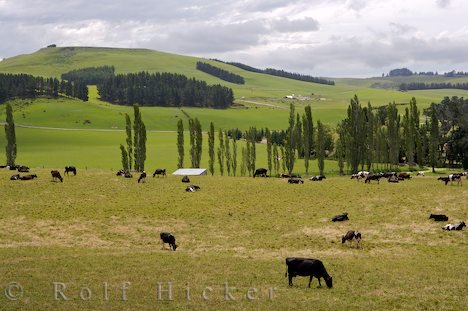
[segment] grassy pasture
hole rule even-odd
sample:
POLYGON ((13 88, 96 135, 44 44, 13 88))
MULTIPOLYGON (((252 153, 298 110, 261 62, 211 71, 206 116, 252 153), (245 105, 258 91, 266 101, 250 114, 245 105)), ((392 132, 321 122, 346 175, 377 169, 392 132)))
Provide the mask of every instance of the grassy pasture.
MULTIPOLYGON (((50 130, 27 128, 16 128, 16 132, 18 148, 18 155, 16 163, 36 168, 63 168, 67 165, 75 165, 79 170, 97 168, 105 170, 116 170, 122 168, 119 144, 125 144, 125 133, 121 131, 98 131, 86 130, 82 131, 50 130)), ((146 170, 151 172, 158 167, 166 168, 171 172, 177 168, 178 153, 176 144, 177 136, 176 132, 147 132, 147 159, 145 163, 146 170)), ((266 144, 256 144, 257 167, 267 167, 267 159, 266 144)), ((208 136, 204 133, 201 167, 208 168, 208 136)), ((185 158, 184 162, 186 167, 190 167, 190 155, 189 136, 186 132, 185 139, 185 158)), ((325 170, 327 174, 336 174, 338 169, 335 161, 325 161, 325 170)), ((246 144, 242 141, 238 141, 237 148, 237 175, 240 175, 241 149, 246 144)), ((295 165, 295 172, 305 172, 304 159, 298 159, 295 165)), ((310 174, 318 174, 317 161, 310 161, 310 174)), ((4 135, 0 135, 0 146, 6 146, 6 139, 4 135)), ((5 163, 7 159, 3 151, 0 155, 0 163, 5 163)), ((219 166, 217 160, 215 166, 216 174, 219 175, 219 166)), ((219 141, 216 136, 216 148, 219 141)))
POLYGON ((203 187, 200 192, 186 193, 179 177, 149 178, 145 184, 138 184, 135 179, 125 179, 103 170, 79 170, 77 176, 66 176, 63 183, 52 182, 48 169, 34 169, 40 178, 32 181, 9 181, 10 172, 3 169, 0 173, 0 190, 2 201, 0 208, 0 257, 0 304, 4 310, 73 309, 144 309, 157 308, 175 310, 183 308, 200 309, 255 309, 284 310, 288 309, 347 310, 373 309, 378 310, 462 310, 468 308, 466 273, 467 231, 445 232, 439 228, 443 225, 426 219, 430 213, 446 213, 451 221, 466 220, 468 215, 464 203, 468 198, 467 186, 446 186, 432 177, 421 177, 399 183, 364 184, 345 177, 332 177, 322 182, 306 182, 302 185, 288 185, 286 180, 271 178, 192 177, 192 182, 203 187), (316 288, 317 280, 307 289, 308 278, 296 277, 292 289, 286 284, 284 259, 289 256, 320 258, 334 279, 334 289, 316 288), (360 230, 363 235, 362 250, 340 244, 340 236, 348 229, 360 230), (174 232, 179 246, 176 252, 161 250, 158 234, 163 230, 174 232), (67 300, 54 300, 54 282, 64 283, 67 300), (162 292, 163 302, 157 299, 158 281, 166 290, 172 281, 173 301, 168 301, 168 292, 162 292), (349 213, 350 221, 342 223, 332 223, 329 218, 344 211, 349 213), (7 290, 12 282, 20 283, 24 293, 16 300, 7 299, 7 294, 18 295, 18 289, 7 290), (246 295, 250 288, 256 288, 255 300, 249 300, 246 295), (226 283, 235 301, 226 301, 226 283), (122 285, 130 281, 123 301, 122 285), (271 300, 268 293, 271 287, 275 289, 271 300), (191 301, 187 301, 187 286, 190 290, 191 301), (201 298, 204 290, 209 299, 201 298))

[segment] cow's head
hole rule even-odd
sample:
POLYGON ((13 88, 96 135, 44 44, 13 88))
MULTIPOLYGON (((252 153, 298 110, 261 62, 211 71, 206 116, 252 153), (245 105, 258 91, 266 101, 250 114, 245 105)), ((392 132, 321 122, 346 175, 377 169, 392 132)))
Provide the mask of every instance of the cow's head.
POLYGON ((342 243, 345 243, 346 239, 346 238, 343 234, 342 239, 342 243))
POLYGON ((177 244, 173 244, 173 251, 175 251, 178 246, 177 244))
POLYGON ((333 286, 332 281, 332 277, 330 276, 328 277, 326 277, 325 280, 326 284, 328 288, 332 288, 333 286))

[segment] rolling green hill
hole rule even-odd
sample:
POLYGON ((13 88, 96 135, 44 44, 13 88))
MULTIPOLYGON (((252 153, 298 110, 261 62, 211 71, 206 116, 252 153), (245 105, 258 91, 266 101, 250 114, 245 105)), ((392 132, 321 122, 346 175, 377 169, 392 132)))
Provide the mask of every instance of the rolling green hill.
MULTIPOLYGON (((402 110, 412 97, 416 97, 419 109, 423 109, 433 102, 439 102, 446 96, 468 97, 468 91, 456 90, 432 90, 401 92, 391 89, 391 85, 423 79, 427 82, 434 78, 439 82, 460 81, 460 78, 434 77, 395 77, 360 79, 333 79, 337 85, 332 86, 293 80, 264 74, 249 72, 233 66, 215 61, 143 49, 130 49, 83 47, 58 47, 42 49, 28 55, 21 55, 0 61, 0 73, 24 73, 37 76, 56 77, 73 69, 107 65, 113 65, 117 73, 128 73, 141 71, 178 73, 214 84, 220 84, 233 89, 236 105, 225 110, 190 108, 141 107, 143 119, 149 131, 175 131, 178 119, 198 118, 201 122, 203 130, 207 130, 211 121, 217 129, 238 128, 244 130, 252 126, 281 130, 287 127, 290 103, 295 103, 297 113, 302 113, 305 105, 311 105, 314 122, 318 120, 333 127, 345 117, 350 98, 357 94, 363 106, 370 102, 374 107, 393 102, 400 104, 398 108, 402 110), (199 59, 244 77, 245 85, 233 84, 196 70, 196 63, 199 59), (283 97, 292 94, 306 96, 307 100, 291 100, 283 97)), ((87 155, 82 160, 76 159, 83 166, 103 168, 115 168, 119 162, 118 144, 124 142, 124 133, 118 132, 125 128, 125 113, 132 114, 132 107, 113 105, 100 100, 95 86, 90 86, 90 100, 86 102, 68 98, 51 99, 47 98, 12 100, 16 126, 39 127, 82 130, 59 134, 49 129, 23 128, 18 132, 19 150, 18 162, 36 166, 50 166, 70 160, 74 149, 87 155), (95 155, 98 146, 105 155, 112 149, 112 160, 95 155), (116 132, 100 132, 96 129, 116 132), (109 145, 110 140, 115 149, 109 145), (87 136, 91 139, 80 139, 87 136)), ((155 160, 148 159, 149 163, 156 165, 164 157, 163 163, 170 168, 176 167, 176 133, 168 133, 163 140, 156 140, 152 148, 166 151, 155 160)), ((0 105, 0 123, 5 119, 4 105, 0 105)), ((0 134, 0 147, 5 145, 5 136, 0 134)), ((4 154, 0 152, 0 163, 4 163, 4 154)))

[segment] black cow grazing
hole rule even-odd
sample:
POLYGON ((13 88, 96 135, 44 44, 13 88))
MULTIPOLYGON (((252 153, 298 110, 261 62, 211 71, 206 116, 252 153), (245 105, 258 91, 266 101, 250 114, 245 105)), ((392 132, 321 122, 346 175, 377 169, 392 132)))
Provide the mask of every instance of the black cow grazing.
POLYGON ((338 221, 342 221, 349 220, 348 215, 348 213, 342 213, 344 214, 340 214, 333 217, 332 220, 334 222, 338 221))
POLYGON ((466 226, 465 222, 461 221, 463 222, 452 224, 448 224, 442 227, 443 230, 449 230, 447 231, 456 230, 462 230, 464 226, 465 228, 466 226))
POLYGON ((350 244, 350 248, 352 244, 353 239, 355 242, 356 240, 356 247, 359 248, 360 246, 361 237, 361 233, 358 231, 351 230, 346 232, 346 234, 342 236, 342 244, 349 240, 350 244))
POLYGON ((398 179, 401 180, 407 179, 411 179, 411 175, 408 173, 403 172, 398 174, 398 179))
POLYGON ((189 177, 186 175, 184 176, 183 177, 181 181, 184 183, 189 183, 190 181, 189 177))
POLYGON ((447 216, 443 214, 430 214, 429 219, 434 219, 434 221, 448 221, 448 216, 447 216))
POLYGON ((255 178, 257 176, 263 177, 267 177, 267 175, 268 169, 264 168, 259 168, 255 170, 253 177, 255 178))
POLYGON ((59 182, 63 182, 63 179, 58 170, 52 170, 51 173, 53 180, 54 181, 58 180, 57 179, 61 181, 59 182))
POLYGON ((201 189, 199 186, 195 185, 190 185, 186 187, 186 192, 194 192, 201 189))
POLYGON ((166 169, 156 169, 154 173, 153 172, 153 176, 154 178, 157 174, 159 178, 159 174, 160 175, 167 177, 166 173, 166 169))
POLYGON ((450 180, 450 177, 446 176, 447 177, 439 177, 438 180, 440 180, 446 183, 444 184, 447 185, 450 180))
POLYGON ((288 178, 288 183, 293 184, 302 184, 305 182, 302 179, 298 178, 290 178, 289 180, 288 178))
POLYGON ((142 182, 143 183, 145 182, 147 175, 145 171, 143 171, 140 175, 139 180, 138 178, 138 183, 142 182))
POLYGON ((373 180, 376 180, 379 184, 379 181, 382 176, 379 174, 374 174, 370 175, 371 174, 367 175, 365 179, 365 183, 369 183, 373 180))
POLYGON ((169 244, 170 248, 171 250, 171 247, 174 252, 178 246, 176 243, 175 236, 168 232, 161 232, 160 235, 161 240, 163 249, 164 249, 164 244, 167 243, 169 244))
POLYGON ((29 170, 29 167, 25 166, 19 166, 17 170, 19 171, 17 172, 29 172, 30 168, 29 170))
POLYGON ((323 175, 316 175, 318 176, 313 176, 309 178, 309 180, 314 181, 322 181, 322 180, 327 178, 323 175))
POLYGON ((29 175, 25 175, 18 178, 21 180, 31 180, 38 177, 37 176, 36 174, 31 174, 29 175))
POLYGON ((73 172, 74 176, 76 176, 77 171, 75 166, 67 166, 65 167, 64 176, 65 174, 67 175, 70 173, 68 172, 73 172))
POLYGON ((18 174, 14 174, 16 175, 12 175, 10 178, 10 180, 19 180, 20 179, 20 175, 18 174))
POLYGON ((294 257, 290 258, 286 258, 287 271, 285 276, 288 276, 289 282, 289 286, 293 286, 292 278, 298 276, 310 276, 308 287, 310 288, 311 282, 313 277, 317 278, 319 283, 319 287, 321 287, 320 277, 324 279, 328 288, 332 288, 332 278, 327 272, 323 264, 320 260, 316 259, 302 258, 297 258, 294 257))

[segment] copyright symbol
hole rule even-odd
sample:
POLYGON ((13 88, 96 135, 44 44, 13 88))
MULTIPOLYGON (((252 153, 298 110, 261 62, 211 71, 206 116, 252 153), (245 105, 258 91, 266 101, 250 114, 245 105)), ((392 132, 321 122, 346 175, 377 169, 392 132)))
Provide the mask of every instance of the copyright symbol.
POLYGON ((11 282, 6 286, 4 291, 5 293, 5 297, 10 300, 16 300, 20 299, 23 295, 24 290, 20 283, 15 282, 11 282))

